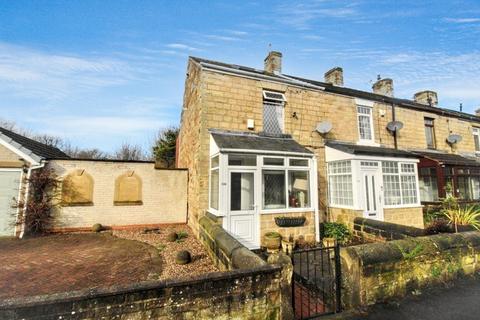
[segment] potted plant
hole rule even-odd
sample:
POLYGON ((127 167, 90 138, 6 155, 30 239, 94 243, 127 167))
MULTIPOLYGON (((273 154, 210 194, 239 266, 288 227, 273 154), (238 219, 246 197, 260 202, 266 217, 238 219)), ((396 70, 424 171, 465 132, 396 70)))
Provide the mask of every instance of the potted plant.
POLYGON ((334 246, 336 241, 343 243, 347 241, 350 237, 350 233, 346 225, 341 223, 333 222, 327 222, 323 224, 323 233, 322 242, 325 247, 330 247, 334 246))
POLYGON ((281 244, 282 242, 282 248, 284 252, 288 254, 292 253, 293 250, 295 246, 295 242, 293 236, 294 235, 289 235, 288 239, 282 239, 281 244))
POLYGON ((278 232, 272 231, 270 232, 265 233, 264 238, 265 247, 267 248, 267 252, 276 252, 280 249, 282 237, 278 232))
POLYGON ((275 223, 280 227, 292 227, 303 226, 306 220, 306 216, 298 216, 294 217, 288 216, 281 216, 279 217, 275 217, 275 223))

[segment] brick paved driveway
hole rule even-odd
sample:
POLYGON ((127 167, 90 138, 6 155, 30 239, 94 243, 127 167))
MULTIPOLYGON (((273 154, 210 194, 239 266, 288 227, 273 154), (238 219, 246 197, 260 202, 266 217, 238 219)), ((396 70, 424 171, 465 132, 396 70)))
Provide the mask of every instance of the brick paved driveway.
POLYGON ((150 273, 161 274, 161 261, 155 248, 144 243, 117 238, 105 233, 99 234, 87 233, 89 234, 74 234, 56 235, 22 240, 16 239, 0 239, 0 300, 7 298, 55 293, 75 290, 133 283, 147 279, 150 273))

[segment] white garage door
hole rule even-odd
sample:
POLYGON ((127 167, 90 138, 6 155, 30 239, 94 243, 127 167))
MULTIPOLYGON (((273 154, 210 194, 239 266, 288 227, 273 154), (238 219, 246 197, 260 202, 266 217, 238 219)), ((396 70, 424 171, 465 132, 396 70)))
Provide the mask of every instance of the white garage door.
POLYGON ((14 229, 13 222, 15 221, 15 217, 16 209, 12 208, 12 206, 14 203, 14 199, 18 199, 19 187, 21 172, 19 171, 2 171, 0 168, 0 236, 14 236, 14 229))

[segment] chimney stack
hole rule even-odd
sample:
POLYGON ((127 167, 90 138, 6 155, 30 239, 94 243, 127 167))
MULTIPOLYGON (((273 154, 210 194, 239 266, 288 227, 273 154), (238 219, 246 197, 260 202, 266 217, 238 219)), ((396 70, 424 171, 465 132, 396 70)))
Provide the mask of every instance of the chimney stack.
POLYGON ((392 79, 386 78, 384 79, 380 79, 376 82, 373 84, 372 88, 374 93, 390 97, 394 97, 393 81, 392 79))
POLYGON ((436 91, 426 90, 424 91, 418 92, 414 94, 414 100, 415 102, 427 105, 434 106, 438 106, 438 97, 436 91))
POLYGON ((343 86, 344 83, 343 78, 343 69, 340 67, 335 67, 326 72, 324 76, 325 82, 328 83, 332 84, 335 86, 343 86))
POLYGON ((480 108, 479 108, 475 110, 475 115, 478 117, 480 117, 480 108))
POLYGON ((281 53, 277 51, 270 51, 268 55, 264 60, 264 69, 266 72, 273 73, 281 73, 282 65, 282 53, 281 53))

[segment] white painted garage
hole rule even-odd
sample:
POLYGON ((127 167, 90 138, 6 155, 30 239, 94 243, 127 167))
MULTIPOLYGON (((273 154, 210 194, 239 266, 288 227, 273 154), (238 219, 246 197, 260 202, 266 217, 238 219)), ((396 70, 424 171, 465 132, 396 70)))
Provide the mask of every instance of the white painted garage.
POLYGON ((14 225, 16 213, 16 209, 12 207, 15 203, 15 202, 19 197, 20 184, 22 172, 21 170, 13 169, 4 169, 0 168, 0 236, 14 236, 15 227, 14 225))

